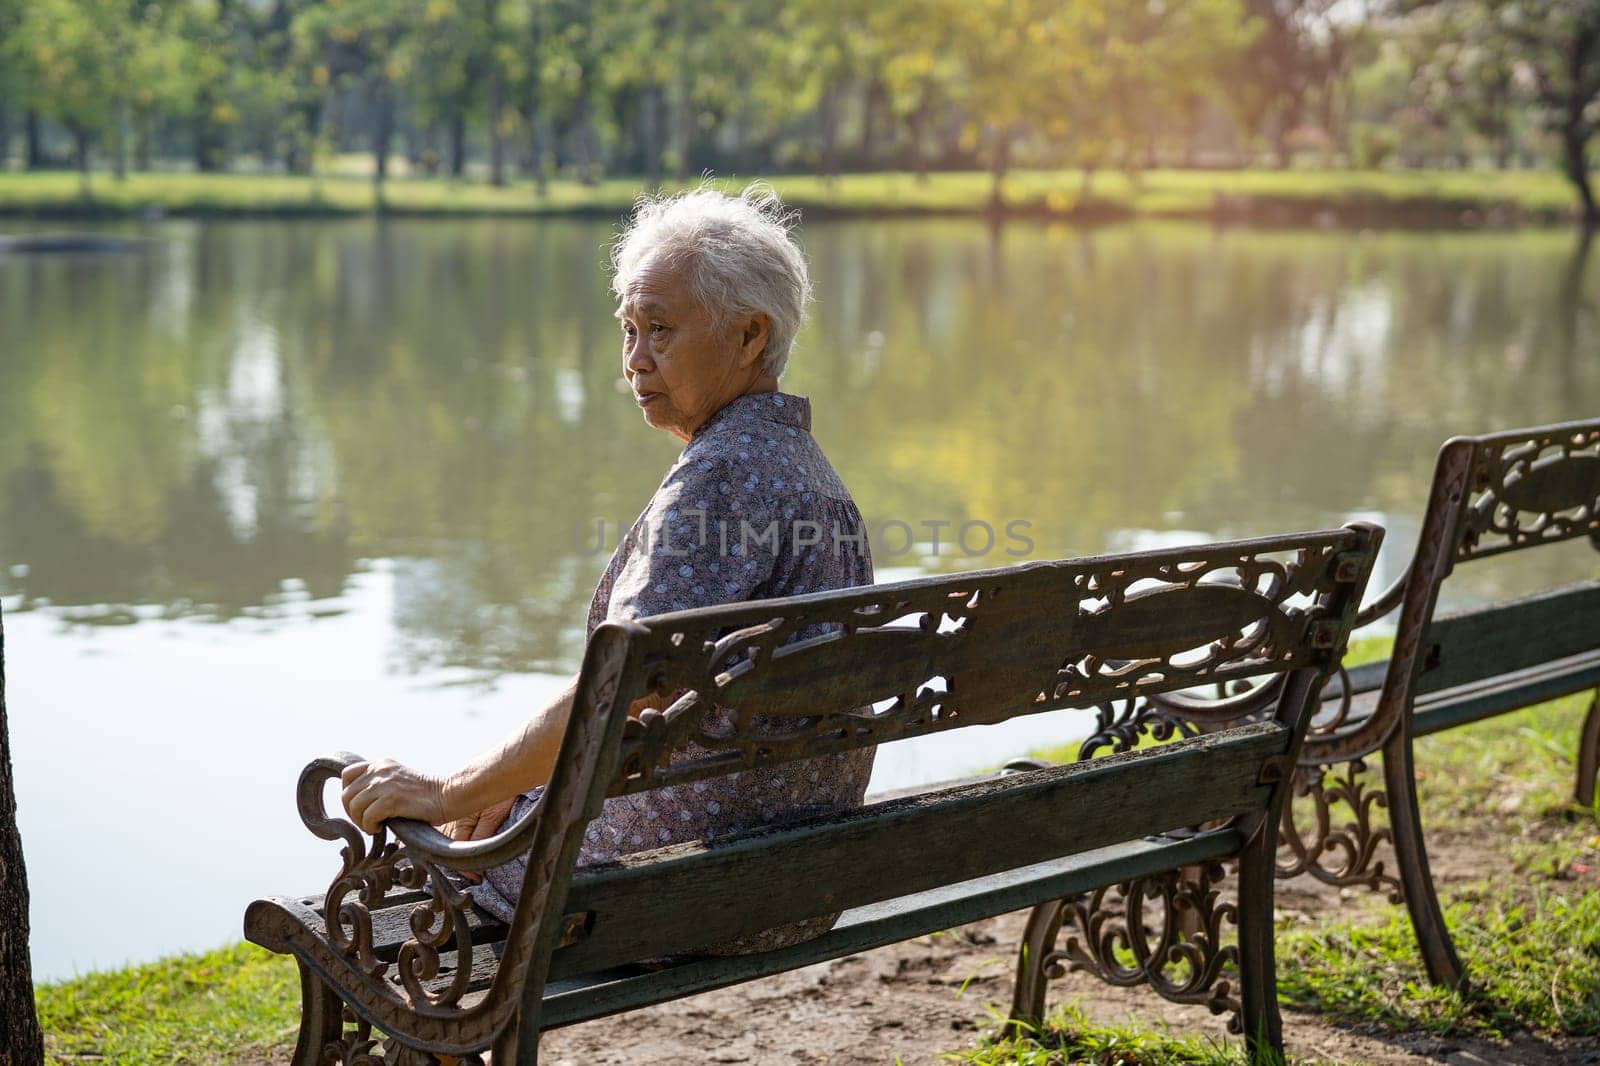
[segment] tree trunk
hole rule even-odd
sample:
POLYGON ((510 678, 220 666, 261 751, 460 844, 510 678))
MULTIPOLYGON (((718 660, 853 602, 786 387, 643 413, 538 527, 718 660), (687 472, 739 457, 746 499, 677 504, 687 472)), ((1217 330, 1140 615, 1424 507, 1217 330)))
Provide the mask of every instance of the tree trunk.
POLYGON ((90 198, 90 157, 91 135, 89 131, 84 129, 73 129, 76 165, 80 175, 80 196, 86 200, 90 198))
POLYGON ((819 168, 822 176, 826 181, 830 181, 837 175, 836 148, 838 125, 838 87, 831 86, 824 92, 819 110, 819 168))
POLYGON ((383 185, 388 175, 388 158, 394 123, 393 89, 385 82, 380 81, 372 87, 372 118, 371 147, 374 157, 374 184, 381 198, 383 185))
POLYGON ((690 81, 690 72, 686 64, 680 70, 675 102, 677 115, 674 125, 675 155, 674 176, 680 183, 688 179, 695 121, 690 81))
POLYGON ((9 149, 11 132, 10 123, 10 113, 4 106, 0 104, 0 172, 7 168, 10 157, 9 149))
POLYGON ((25 116, 26 164, 28 170, 38 170, 45 166, 39 117, 36 111, 30 109, 25 116))
POLYGON ((114 175, 119 182, 127 178, 127 143, 128 109, 125 101, 118 100, 114 109, 113 149, 114 175))
POLYGON ((141 111, 138 115, 136 123, 135 154, 135 167, 141 171, 148 172, 152 166, 152 119, 148 111, 141 111))
POLYGON ((529 121, 530 141, 530 168, 533 173, 537 194, 544 197, 548 192, 548 166, 546 160, 547 129, 544 119, 536 109, 531 109, 529 121))
POLYGON ((504 157, 504 138, 501 127, 503 100, 502 79, 498 62, 494 62, 490 70, 488 89, 488 124, 490 155, 490 181, 493 186, 500 187, 506 184, 504 157))
POLYGON ((200 92, 197 102, 194 124, 194 163, 199 172, 214 172, 221 169, 224 153, 224 145, 220 130, 212 120, 212 113, 216 105, 215 95, 209 90, 200 92))
POLYGON ((1589 229, 1600 224, 1600 209, 1591 186, 1587 160, 1589 132, 1582 118, 1582 114, 1580 110, 1563 126, 1562 135, 1564 172, 1575 188, 1579 196, 1584 228, 1589 229))
POLYGON ((880 116, 887 106, 887 90, 880 79, 874 78, 868 81, 864 90, 862 122, 858 152, 859 164, 868 170, 878 155, 878 132, 880 116))
POLYGON ((1280 170, 1288 170, 1292 163, 1292 151, 1289 145, 1287 124, 1285 123, 1275 130, 1273 138, 1273 146, 1276 168, 1280 170))
POLYGON ((538 195, 544 195, 547 191, 546 162, 546 135, 544 121, 539 108, 536 94, 531 91, 522 109, 528 133, 527 170, 534 179, 538 195))
POLYGON ((0 618, 0 1066, 36 1066, 43 1061, 43 1042, 35 1008, 29 948, 29 897, 23 853, 17 825, 15 793, 9 745, 5 695, 3 618, 0 618))
POLYGON ((461 178, 464 172, 465 156, 465 124, 464 107, 456 109, 451 116, 449 125, 450 147, 450 173, 453 178, 461 178))
POLYGON ((927 182, 929 168, 926 147, 926 134, 931 119, 932 103, 932 92, 930 88, 925 87, 917 107, 910 117, 911 153, 913 169, 918 183, 923 184, 927 182))
POLYGON ((660 186, 662 178, 662 136, 664 93, 660 85, 649 85, 643 90, 640 103, 640 118, 641 148, 644 176, 648 187, 654 189, 660 186))
POLYGON ((1004 209, 1003 186, 1004 177, 1009 167, 1009 161, 1013 132, 1009 125, 994 130, 994 143, 990 163, 991 185, 990 210, 997 213, 1004 209))
POLYGON ((571 125, 572 132, 573 162, 580 181, 585 185, 597 184, 597 171, 592 132, 591 104, 586 87, 577 100, 571 125))
POLYGON ((285 156, 285 165, 289 173, 310 176, 314 168, 315 145, 322 117, 322 104, 312 101, 297 104, 292 110, 294 114, 301 121, 292 127, 285 156))

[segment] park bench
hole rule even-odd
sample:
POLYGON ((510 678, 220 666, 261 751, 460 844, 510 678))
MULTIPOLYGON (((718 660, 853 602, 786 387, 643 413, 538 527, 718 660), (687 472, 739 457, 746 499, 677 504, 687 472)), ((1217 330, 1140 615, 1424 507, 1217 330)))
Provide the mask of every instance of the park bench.
MULTIPOLYGON (((1344 670, 1325 690, 1323 708, 1311 725, 1297 774, 1296 799, 1284 811, 1282 878, 1307 874, 1334 886, 1365 886, 1406 902, 1428 974, 1437 984, 1458 985, 1465 975, 1441 912, 1429 868, 1415 786, 1413 739, 1600 686, 1600 583, 1573 572, 1573 583, 1520 598, 1435 616, 1440 588, 1458 565, 1588 537, 1600 548, 1600 419, 1449 440, 1440 449, 1415 552, 1405 572, 1358 616, 1358 627, 1370 625, 1398 610, 1392 657, 1344 670), (1362 779, 1372 755, 1382 757, 1382 787, 1362 779), (1384 870, 1385 843, 1392 844, 1397 872, 1384 870), (1387 807, 1387 829, 1372 815, 1387 807)), ((1600 702, 1597 696, 1581 728, 1575 794, 1578 805, 1592 807, 1600 745, 1600 702)), ((1156 696, 1155 705, 1194 713, 1189 696, 1156 696)), ((1230 705, 1243 710, 1251 696, 1234 697, 1230 705)), ((1268 685, 1255 698, 1272 696, 1268 685)))
POLYGON ((314 760, 299 779, 298 811, 315 836, 343 844, 343 864, 323 896, 257 899, 244 916, 249 940, 299 960, 304 1002, 295 1063, 432 1063, 434 1055, 534 1064, 541 1031, 770 975, 1053 900, 1073 900, 1085 928, 1057 952, 1037 936, 1021 950, 1018 1021, 1038 1022, 1048 978, 1081 967, 1229 1015, 1257 1063, 1282 1055, 1271 939, 1276 828, 1301 740, 1325 681, 1334 675, 1382 536, 1380 528, 1356 524, 1341 530, 1003 569, 692 610, 597 627, 586 649, 573 710, 551 780, 536 810, 487 840, 461 844, 418 822, 392 820, 370 837, 325 809, 327 787, 354 755, 314 760), (1151 693, 1270 676, 1284 678, 1270 707, 1245 716, 1201 712, 1202 724, 1163 744, 1074 765, 996 775, 706 843, 683 844, 574 869, 581 838, 605 797, 1066 707, 1117 705, 1136 715, 1151 693), (481 869, 523 854, 529 859, 515 919, 506 926, 478 912, 439 869, 481 869), (842 911, 831 931, 800 944, 752 955, 708 956, 697 948, 842 911), (1238 864, 1238 903, 1219 901, 1212 887, 1228 862, 1238 864))

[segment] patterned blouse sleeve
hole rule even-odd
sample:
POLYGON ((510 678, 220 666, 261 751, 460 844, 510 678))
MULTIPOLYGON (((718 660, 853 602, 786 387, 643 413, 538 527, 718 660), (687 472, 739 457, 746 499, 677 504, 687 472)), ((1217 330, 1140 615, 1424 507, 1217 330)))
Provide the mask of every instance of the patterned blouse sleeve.
POLYGON ((762 587, 773 575, 777 556, 779 527, 772 524, 778 508, 760 495, 760 477, 719 457, 687 460, 672 469, 651 500, 638 528, 640 539, 616 578, 607 614, 612 619, 635 619, 671 611, 760 598, 762 587))

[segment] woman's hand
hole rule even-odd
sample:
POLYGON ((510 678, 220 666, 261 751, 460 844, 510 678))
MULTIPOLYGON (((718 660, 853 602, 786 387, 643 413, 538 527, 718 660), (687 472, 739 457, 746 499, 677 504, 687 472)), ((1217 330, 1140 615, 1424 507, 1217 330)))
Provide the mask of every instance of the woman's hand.
POLYGON ((498 833, 508 818, 515 800, 505 800, 481 811, 466 815, 440 826, 442 833, 456 841, 474 841, 485 839, 498 833))
POLYGON ((366 832, 374 833, 387 818, 412 818, 435 826, 449 820, 446 804, 446 782, 444 778, 423 773, 388 758, 369 762, 357 762, 345 768, 341 775, 343 805, 353 821, 366 832))

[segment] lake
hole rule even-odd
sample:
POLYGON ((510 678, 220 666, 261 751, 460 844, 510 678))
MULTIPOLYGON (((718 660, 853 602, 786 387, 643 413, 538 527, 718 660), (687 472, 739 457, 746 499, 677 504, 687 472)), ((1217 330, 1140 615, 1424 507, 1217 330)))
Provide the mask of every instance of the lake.
MULTIPOLYGON (((293 780, 309 757, 343 748, 445 770, 506 735, 578 665, 587 600, 610 549, 657 485, 678 446, 645 426, 620 381, 620 344, 602 264, 614 225, 585 221, 360 221, 107 225, 102 231, 150 238, 145 252, 97 256, 0 256, 0 600, 5 612, 10 728, 31 889, 35 975, 46 980, 236 939, 249 898, 324 886, 338 858, 294 817, 293 780)), ((868 517, 880 578, 1375 520, 1391 529, 1375 584, 1397 576, 1410 552, 1435 452, 1445 437, 1600 414, 1600 328, 1593 261, 1565 231, 1484 234, 1217 231, 1204 226, 1144 225, 1094 229, 925 221, 815 223, 803 231, 818 299, 783 386, 813 398, 816 434, 868 517)), ((1080 712, 888 746, 877 758, 875 790, 946 778, 1085 732, 1080 712)), ((1525 571, 1490 564, 1451 583, 1449 604, 1521 586, 1525 571)), ((1580 543, 1531 561, 1536 581, 1596 558, 1580 543)))

